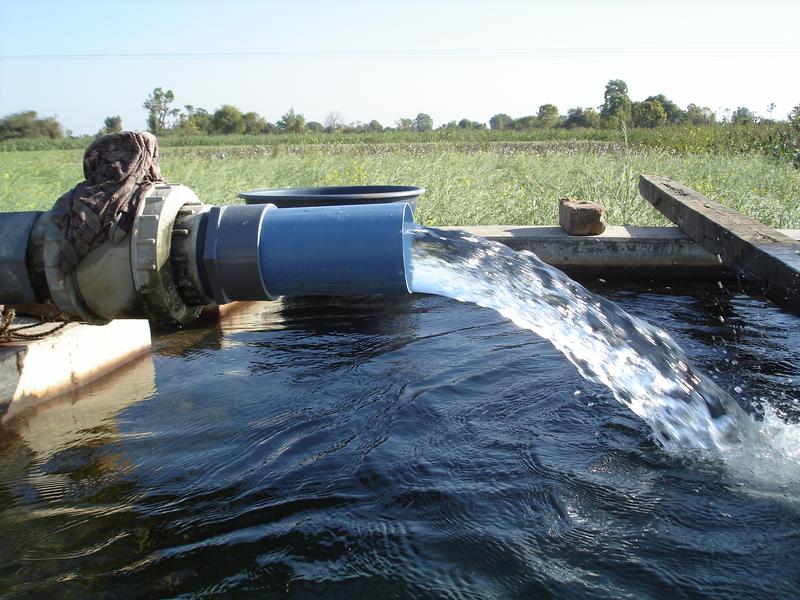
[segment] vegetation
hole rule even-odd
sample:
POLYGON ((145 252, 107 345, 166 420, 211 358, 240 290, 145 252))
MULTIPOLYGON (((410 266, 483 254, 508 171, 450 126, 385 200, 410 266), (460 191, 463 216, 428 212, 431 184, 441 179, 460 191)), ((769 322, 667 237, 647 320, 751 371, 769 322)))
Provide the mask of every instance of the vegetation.
POLYGON ((146 99, 143 104, 143 108, 147 111, 148 115, 147 119, 148 129, 155 134, 160 134, 166 131, 169 126, 168 119, 178 116, 180 111, 176 108, 171 108, 171 105, 174 100, 174 94, 172 90, 163 91, 161 87, 157 87, 153 91, 146 99))
POLYGON ((289 108, 291 109, 278 121, 277 126, 278 131, 286 133, 301 133, 306 130, 305 117, 301 114, 296 114, 293 108, 289 108))
MULTIPOLYGON (((556 105, 548 103, 539 106, 537 114, 514 118, 504 113, 495 114, 488 120, 489 128, 496 131, 583 127, 588 128, 618 129, 622 126, 654 128, 670 125, 714 125, 718 118, 709 108, 691 104, 684 110, 663 94, 652 95, 640 102, 632 101, 628 94, 627 84, 622 80, 617 79, 607 82, 604 92, 604 100, 598 111, 590 107, 573 107, 563 116, 556 105)), ((316 122, 306 123, 305 116, 291 109, 273 124, 254 112, 243 113, 234 105, 224 104, 214 112, 188 104, 181 109, 174 106, 175 93, 157 86, 145 99, 143 106, 147 114, 147 129, 158 135, 273 134, 281 132, 302 133, 309 131, 314 133, 375 132, 385 129, 378 121, 345 123, 341 113, 333 111, 328 114, 323 125, 316 122)), ((37 119, 35 112, 28 111, 0 118, 0 139, 47 137, 52 138, 63 138, 63 133, 55 118, 37 119)), ((775 105, 768 107, 769 118, 763 119, 746 107, 739 107, 723 118, 722 122, 743 125, 774 123, 772 116, 775 105)), ((395 122, 395 130, 426 132, 435 129, 431 116, 421 112, 414 118, 402 117, 395 122)), ((465 119, 443 123, 438 129, 484 129, 486 124, 465 119)))
POLYGON ((640 103, 636 103, 632 108, 632 121, 635 126, 649 128, 654 128, 662 126, 667 123, 667 113, 662 103, 654 100, 646 100, 640 103))
POLYGON ((117 115, 118 116, 110 116, 105 119, 103 128, 98 132, 98 136, 109 134, 122 131, 122 121, 121 117, 117 115))
POLYGON ((606 86, 604 97, 604 101, 600 113, 603 123, 612 128, 616 128, 623 124, 629 123, 631 119, 632 102, 628 95, 628 91, 627 84, 621 80, 610 80, 606 86))
MULTIPOLYGON (((174 107, 175 95, 171 89, 155 88, 143 102, 149 130, 160 136, 162 146, 265 145, 451 142, 577 141, 626 142, 637 148, 652 148, 677 152, 746 153, 757 152, 800 165, 800 103, 783 122, 771 119, 774 105, 769 108, 770 118, 762 119, 746 107, 739 107, 721 120, 707 107, 690 104, 684 110, 663 94, 653 95, 640 102, 631 101, 626 83, 621 80, 610 80, 605 87, 603 104, 596 110, 591 107, 574 107, 561 116, 557 105, 541 104, 536 114, 514 118, 504 112, 493 115, 487 124, 466 119, 444 123, 435 129, 432 117, 422 111, 413 118, 404 117, 397 120, 394 127, 385 127, 377 121, 345 123, 341 113, 330 111, 323 124, 305 119, 304 115, 291 108, 274 124, 254 112, 243 113, 235 106, 225 103, 213 113, 187 103, 182 109, 174 107)), ((61 125, 52 117, 41 119, 32 111, 8 115, 0 120, 0 151, 83 148, 90 143, 91 137, 65 137, 61 125)), ((122 130, 121 118, 107 117, 97 135, 122 130)))
MULTIPOLYGON (((609 80, 601 107, 573 107, 564 116, 554 104, 541 104, 535 114, 515 118, 499 112, 483 123, 464 118, 435 126, 430 114, 399 118, 392 128, 375 121, 346 123, 339 112, 330 112, 323 123, 308 121, 292 107, 273 124, 254 112, 244 113, 228 103, 211 112, 189 104, 177 109, 173 91, 156 87, 143 103, 150 130, 160 135, 162 171, 168 180, 184 182, 194 188, 203 201, 211 203, 235 202, 237 192, 254 188, 360 184, 416 184, 428 189, 420 202, 417 219, 430 225, 521 224, 556 224, 558 197, 573 196, 606 204, 610 224, 647 225, 666 223, 636 192, 639 172, 669 176, 774 227, 800 228, 800 103, 781 121, 762 118, 743 106, 719 119, 709 108, 690 103, 684 110, 661 93, 633 102, 623 80, 609 80)), ((75 138, 65 134, 55 117, 40 118, 29 110, 0 118, 0 210, 48 209, 61 194, 82 179, 81 155, 94 136, 75 138)), ((122 129, 120 116, 108 116, 97 135, 122 129)))
MULTIPOLYGON (((604 143, 623 144, 627 141, 631 148, 638 150, 652 149, 681 154, 707 153, 728 155, 757 153, 791 162, 800 168, 800 119, 788 122, 761 123, 753 125, 735 125, 729 124, 668 126, 656 128, 629 128, 616 130, 582 126, 533 129, 529 130, 481 128, 470 122, 456 123, 431 131, 417 132, 411 124, 408 129, 381 129, 370 124, 366 130, 327 133, 322 125, 314 132, 310 122, 303 133, 289 132, 290 128, 299 129, 295 116, 291 110, 281 124, 285 131, 280 134, 266 133, 222 134, 182 134, 179 130, 158 138, 162 148, 187 147, 231 146, 269 147, 275 149, 297 146, 334 146, 368 144, 401 144, 446 143, 483 146, 500 143, 561 142, 572 144, 604 143)), ((0 152, 63 149, 84 150, 92 140, 92 135, 78 138, 51 138, 10 139, 0 142, 0 152)), ((580 120, 600 117, 594 110, 575 109, 582 112, 571 112, 570 119, 580 120)))
MULTIPOLYGON (((174 146, 163 148, 161 163, 165 178, 191 186, 203 201, 216 204, 238 202, 237 193, 257 188, 363 184, 415 184, 428 189, 419 202, 417 219, 427 225, 526 224, 556 224, 558 199, 569 195, 606 204, 610 225, 663 225, 667 222, 637 194, 637 179, 639 172, 669 176, 774 227, 800 229, 800 171, 787 163, 756 154, 679 153, 654 149, 632 149, 616 143, 439 142, 433 143, 228 146, 174 146)), ((81 180, 82 149, 0 153, 0 210, 48 209, 58 196, 81 180)))
POLYGON ((5 116, 0 121, 0 140, 31 139, 48 139, 53 140, 63 138, 64 134, 61 124, 53 117, 40 118, 35 111, 24 111, 5 116))

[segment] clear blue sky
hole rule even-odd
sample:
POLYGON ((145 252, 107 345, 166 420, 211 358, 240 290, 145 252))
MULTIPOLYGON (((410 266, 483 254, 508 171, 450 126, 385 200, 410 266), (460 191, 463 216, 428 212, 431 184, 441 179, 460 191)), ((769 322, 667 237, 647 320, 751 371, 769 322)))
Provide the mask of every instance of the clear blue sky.
POLYGON ((606 81, 624 79, 634 100, 663 92, 683 107, 691 101, 719 111, 743 105, 766 117, 769 103, 777 104, 773 116, 782 118, 800 99, 800 0, 764 0, 757 2, 587 0, 533 1, 313 1, 141 1, 128 7, 124 2, 0 0, 0 116, 25 109, 56 117, 76 134, 97 132, 106 116, 120 114, 127 129, 145 128, 144 98, 157 86, 174 90, 177 105, 191 104, 212 111, 227 102, 275 121, 291 106, 310 120, 323 121, 330 111, 339 111, 346 121, 377 119, 386 125, 421 112, 430 113, 436 124, 465 117, 484 122, 500 111, 516 117, 534 113, 542 103, 555 103, 564 115, 569 107, 601 105, 606 81))

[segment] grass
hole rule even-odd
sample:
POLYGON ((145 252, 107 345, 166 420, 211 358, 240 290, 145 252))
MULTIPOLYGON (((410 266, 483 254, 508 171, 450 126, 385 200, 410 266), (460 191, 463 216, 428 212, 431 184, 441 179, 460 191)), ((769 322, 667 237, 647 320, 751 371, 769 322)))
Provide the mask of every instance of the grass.
MULTIPOLYGON (((236 193, 257 188, 365 184, 421 185, 427 189, 418 206, 417 221, 430 225, 541 225, 557 223, 557 199, 567 195, 606 204, 609 225, 663 225, 667 222, 637 194, 638 173, 668 176, 775 228, 800 228, 800 172, 788 163, 755 154, 727 154, 691 153, 639 148, 628 152, 620 143, 566 142, 521 143, 509 142, 461 142, 348 144, 218 147, 164 147, 161 160, 162 171, 167 181, 184 183, 193 188, 204 202, 218 204, 237 202, 236 193)), ((1 151, 0 155, 0 210, 46 210, 63 193, 81 180, 81 150, 1 151)))
MULTIPOLYGON (((619 129, 591 128, 535 128, 523 130, 438 129, 424 132, 393 130, 370 132, 252 134, 242 135, 201 134, 189 135, 173 130, 166 131, 158 137, 162 148, 230 146, 253 146, 324 145, 328 146, 374 144, 461 143, 472 144, 487 144, 495 142, 593 142, 622 143, 626 140, 635 148, 652 148, 691 153, 736 153, 756 151, 772 156, 786 154, 776 148, 791 138, 790 146, 797 151, 797 127, 785 122, 773 122, 748 125, 721 124, 696 126, 687 124, 665 126, 654 128, 629 128, 624 132, 619 129)), ((0 141, 0 152, 13 151, 69 149, 82 150, 93 140, 93 135, 72 138, 50 139, 8 139, 0 141)), ((793 158, 787 154, 784 158, 793 158)))

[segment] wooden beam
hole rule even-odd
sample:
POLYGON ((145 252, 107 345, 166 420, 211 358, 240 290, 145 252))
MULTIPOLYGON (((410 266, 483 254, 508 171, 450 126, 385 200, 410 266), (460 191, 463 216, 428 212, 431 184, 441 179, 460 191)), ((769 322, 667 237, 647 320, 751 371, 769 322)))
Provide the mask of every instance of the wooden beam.
POLYGON ((800 313, 800 243, 769 227, 732 209, 712 200, 681 184, 662 177, 641 174, 639 182, 640 193, 658 210, 677 225, 686 235, 712 253, 718 255, 720 261, 740 275, 776 303, 796 313, 800 313))

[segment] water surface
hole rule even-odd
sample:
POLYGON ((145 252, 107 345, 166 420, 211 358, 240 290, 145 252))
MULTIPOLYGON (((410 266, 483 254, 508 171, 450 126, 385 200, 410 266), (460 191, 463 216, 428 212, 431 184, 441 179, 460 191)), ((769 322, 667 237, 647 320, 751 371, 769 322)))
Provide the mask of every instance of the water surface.
MULTIPOLYGON (((600 384, 586 381, 552 344, 488 310, 433 295, 400 299, 310 300, 255 305, 211 329, 193 329, 160 337, 154 357, 19 424, 15 438, 4 432, 0 463, 0 589, 3 597, 185 597, 200 594, 235 597, 504 598, 791 597, 800 589, 800 495, 795 482, 733 470, 725 462, 695 461, 668 453, 654 438, 652 429, 600 384)), ((757 300, 716 289, 617 289, 617 284, 593 282, 598 292, 668 331, 696 365, 749 412, 753 402, 779 411, 781 422, 800 419, 800 320, 757 300)))

